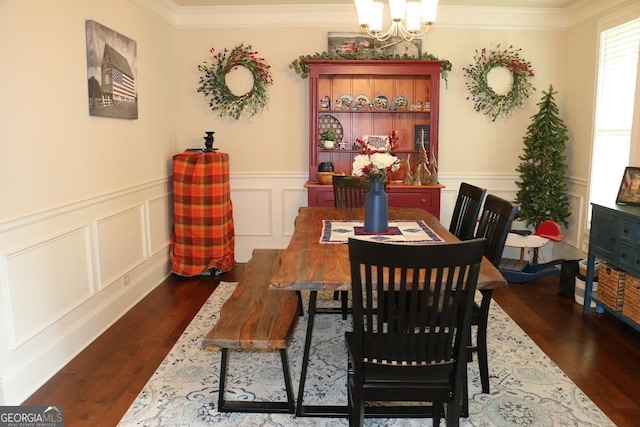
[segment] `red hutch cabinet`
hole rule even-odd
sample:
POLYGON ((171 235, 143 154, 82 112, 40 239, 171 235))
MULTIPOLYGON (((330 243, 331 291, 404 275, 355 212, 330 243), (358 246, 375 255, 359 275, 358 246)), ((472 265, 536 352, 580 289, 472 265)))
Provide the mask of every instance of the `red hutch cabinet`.
MULTIPOLYGON (((306 184, 309 206, 334 206, 332 185, 323 185, 317 182, 316 175, 319 163, 332 162, 335 173, 351 174, 353 158, 358 154, 355 138, 362 138, 366 135, 387 136, 395 129, 398 137, 397 148, 393 153, 399 158, 414 164, 418 151, 419 132, 423 129, 429 145, 426 151, 438 158, 438 130, 440 75, 441 61, 403 60, 308 60, 309 72, 309 178, 306 184), (339 146, 327 150, 321 143, 320 138, 323 130, 334 129, 338 135, 339 146)), ((404 167, 391 177, 387 187, 390 207, 420 207, 439 217, 441 185, 403 185, 404 167)))

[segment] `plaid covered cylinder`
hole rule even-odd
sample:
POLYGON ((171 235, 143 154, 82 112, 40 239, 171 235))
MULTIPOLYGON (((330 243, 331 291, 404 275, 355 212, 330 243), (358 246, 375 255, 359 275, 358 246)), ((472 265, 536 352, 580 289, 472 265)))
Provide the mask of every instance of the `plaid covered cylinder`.
POLYGON ((216 152, 187 151, 173 156, 174 226, 171 241, 170 259, 173 273, 184 276, 193 276, 200 275, 212 269, 224 272, 232 269, 236 264, 234 252, 235 241, 229 178, 229 154, 216 152))

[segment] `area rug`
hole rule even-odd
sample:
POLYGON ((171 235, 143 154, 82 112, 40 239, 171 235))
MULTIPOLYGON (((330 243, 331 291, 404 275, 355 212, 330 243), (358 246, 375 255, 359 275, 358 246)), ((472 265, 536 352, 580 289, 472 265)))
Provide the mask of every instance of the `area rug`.
MULTIPOLYGON (((469 417, 461 420, 461 426, 615 426, 586 396, 533 342, 493 300, 491 308, 488 338, 491 394, 482 394, 476 361, 469 363, 469 417)), ((223 303, 233 292, 236 284, 222 282, 203 306, 119 423, 120 427, 135 426, 163 427, 186 426, 348 426, 347 418, 313 418, 282 414, 246 414, 217 412, 220 353, 202 350, 201 342, 216 321, 223 303)), ((342 333, 350 327, 350 319, 344 321, 339 315, 319 314, 315 319, 313 344, 305 391, 305 404, 346 404, 346 381, 347 357, 342 333)), ((284 387, 279 355, 272 352, 231 352, 227 399, 284 399, 284 387)), ((307 317, 302 317, 297 324, 289 351, 294 390, 296 397, 307 317)), ((433 426, 430 419, 365 419, 365 426, 433 426)), ((319 306, 333 304, 332 292, 319 298, 319 306)))

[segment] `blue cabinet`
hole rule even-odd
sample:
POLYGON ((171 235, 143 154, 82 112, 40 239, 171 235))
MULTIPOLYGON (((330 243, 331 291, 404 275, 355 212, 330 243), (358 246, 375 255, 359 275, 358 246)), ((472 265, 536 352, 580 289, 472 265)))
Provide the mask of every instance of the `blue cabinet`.
POLYGON ((585 288, 585 297, 583 310, 585 314, 589 313, 591 300, 595 300, 598 306, 627 323, 640 332, 640 325, 627 317, 598 300, 597 294, 592 292, 595 263, 596 259, 603 261, 635 277, 640 277, 640 207, 621 205, 607 206, 592 204, 592 210, 591 229, 589 243, 589 253, 587 261, 587 274, 585 288))

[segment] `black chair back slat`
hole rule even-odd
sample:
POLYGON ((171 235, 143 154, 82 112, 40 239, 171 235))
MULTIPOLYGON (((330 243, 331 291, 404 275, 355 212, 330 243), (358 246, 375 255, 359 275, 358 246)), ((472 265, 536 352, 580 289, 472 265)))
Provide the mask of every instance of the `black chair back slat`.
POLYGON ((473 238, 479 215, 486 192, 486 190, 464 182, 460 186, 449 229, 449 231, 461 240, 468 240, 473 238))

